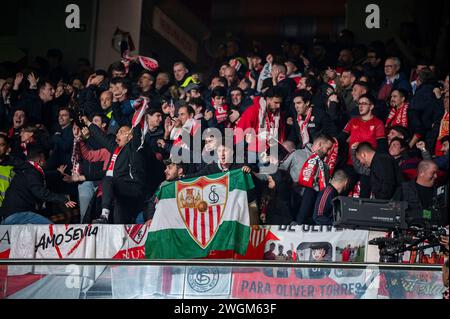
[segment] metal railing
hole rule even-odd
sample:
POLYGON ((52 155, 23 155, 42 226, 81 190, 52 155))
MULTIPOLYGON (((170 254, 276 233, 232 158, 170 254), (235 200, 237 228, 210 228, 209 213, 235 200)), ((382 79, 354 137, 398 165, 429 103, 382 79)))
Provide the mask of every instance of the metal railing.
POLYGON ((297 268, 325 268, 348 269, 364 269, 376 267, 381 270, 392 270, 396 269, 401 270, 438 271, 442 271, 442 265, 416 264, 380 263, 352 263, 330 262, 294 262, 272 261, 229 260, 215 260, 211 259, 203 260, 171 260, 117 259, 0 259, 0 265, 9 265, 13 266, 28 265, 74 265, 72 264, 82 265, 129 266, 211 266, 234 267, 274 267, 297 268))

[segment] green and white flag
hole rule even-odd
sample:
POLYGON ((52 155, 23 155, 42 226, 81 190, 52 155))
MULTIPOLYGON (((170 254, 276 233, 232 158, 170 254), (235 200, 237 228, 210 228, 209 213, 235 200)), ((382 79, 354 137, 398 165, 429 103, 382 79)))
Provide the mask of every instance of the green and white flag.
POLYGON ((210 251, 232 251, 245 256, 249 239, 250 230, 249 225, 249 214, 247 198, 247 191, 255 187, 250 175, 244 173, 240 170, 235 170, 226 173, 222 173, 163 184, 157 192, 157 198, 156 211, 148 235, 146 245, 146 257, 152 259, 186 259, 207 257, 210 251))

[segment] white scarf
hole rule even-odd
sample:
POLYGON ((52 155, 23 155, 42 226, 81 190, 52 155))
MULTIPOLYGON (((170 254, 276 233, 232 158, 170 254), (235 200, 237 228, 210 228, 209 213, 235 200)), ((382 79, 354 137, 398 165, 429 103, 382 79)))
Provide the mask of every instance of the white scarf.
POLYGON ((267 111, 267 103, 265 99, 261 98, 259 100, 260 107, 259 110, 259 120, 258 135, 260 132, 261 128, 264 128, 268 135, 267 138, 268 139, 272 138, 278 140, 278 132, 279 126, 280 116, 279 114, 275 115, 273 115, 273 126, 269 119, 269 115, 267 111))

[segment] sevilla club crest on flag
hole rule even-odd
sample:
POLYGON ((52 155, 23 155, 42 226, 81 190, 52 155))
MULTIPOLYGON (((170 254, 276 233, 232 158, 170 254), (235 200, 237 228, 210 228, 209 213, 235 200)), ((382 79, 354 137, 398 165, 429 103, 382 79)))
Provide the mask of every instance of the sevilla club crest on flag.
POLYGON ((256 248, 262 243, 265 241, 267 235, 270 231, 270 226, 266 228, 261 227, 257 226, 253 226, 250 236, 250 243, 252 246, 252 247, 256 248))
POLYGON ((137 245, 141 244, 142 240, 146 237, 148 227, 145 225, 124 225, 126 231, 130 239, 132 239, 137 245))
POLYGON ((177 182, 176 190, 177 192, 177 204, 179 212, 191 236, 200 247, 205 249, 213 239, 222 219, 223 213, 225 209, 228 197, 228 174, 216 179, 210 179, 206 177, 201 177, 189 183, 181 181, 177 182))

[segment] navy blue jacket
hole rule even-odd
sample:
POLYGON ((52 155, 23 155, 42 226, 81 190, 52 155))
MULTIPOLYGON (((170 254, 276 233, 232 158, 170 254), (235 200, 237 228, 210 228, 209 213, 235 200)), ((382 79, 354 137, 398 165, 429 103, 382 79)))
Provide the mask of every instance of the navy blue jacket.
POLYGON ((316 201, 314 210, 313 219, 316 225, 333 225, 333 206, 332 201, 339 195, 336 189, 330 184, 318 194, 316 201))

